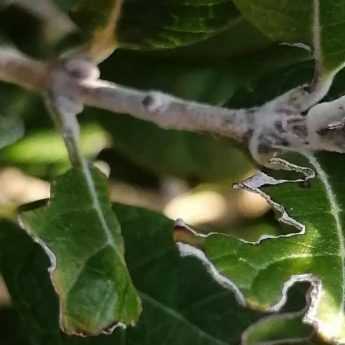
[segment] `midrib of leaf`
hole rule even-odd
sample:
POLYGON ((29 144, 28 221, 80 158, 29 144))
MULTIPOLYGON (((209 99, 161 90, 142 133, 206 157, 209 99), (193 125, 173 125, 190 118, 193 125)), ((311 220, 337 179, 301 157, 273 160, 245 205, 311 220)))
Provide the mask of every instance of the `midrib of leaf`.
POLYGON ((92 202, 94 210, 95 210, 101 225, 105 233, 107 238, 107 242, 111 247, 115 248, 115 240, 111 231, 107 223, 100 204, 97 191, 88 166, 86 161, 84 160, 83 159, 82 170, 92 202))
POLYGON ((342 298, 341 303, 339 309, 339 314, 342 319, 343 317, 345 302, 345 251, 344 230, 341 222, 340 215, 341 209, 338 202, 330 182, 329 177, 320 164, 314 155, 310 154, 306 154, 305 156, 314 168, 320 180, 324 187, 326 195, 330 205, 330 213, 333 217, 335 222, 336 231, 338 239, 339 245, 339 257, 341 261, 342 273, 342 298))
MULTIPOLYGON (((175 310, 165 305, 143 292, 139 291, 140 296, 143 301, 146 301, 156 307, 160 309, 167 314, 173 318, 183 323, 189 327, 191 329, 196 332, 201 336, 206 339, 218 345, 228 345, 228 344, 218 339, 217 339, 204 331, 197 326, 193 324, 181 314, 176 312, 175 310)), ((160 344, 162 345, 165 343, 164 342, 160 344)))
MULTIPOLYGON (((81 170, 85 179, 88 191, 92 201, 92 209, 95 210, 97 217, 104 232, 107 238, 107 240, 105 244, 89 255, 89 259, 105 248, 108 245, 112 247, 120 260, 126 265, 122 256, 119 254, 115 244, 116 240, 113 235, 110 229, 105 217, 99 200, 97 191, 92 177, 90 171, 90 169, 85 159, 82 159, 82 165, 81 170)), ((75 285, 78 281, 82 273, 85 268, 86 264, 80 266, 79 272, 76 276, 74 281, 66 293, 67 294, 73 289, 75 285)), ((49 256, 51 255, 52 251, 47 251, 47 247, 42 241, 42 244, 49 256)), ((124 296, 127 295, 125 291, 124 296)), ((55 255, 52 256, 55 257, 55 255)))
MULTIPOLYGON (((76 114, 71 114, 62 107, 64 106, 59 106, 54 94, 48 94, 46 99, 48 108, 53 116, 53 118, 63 137, 65 142, 66 149, 69 155, 72 166, 74 166, 81 171, 85 181, 87 190, 91 199, 92 205, 96 213, 98 219, 107 239, 107 244, 116 250, 116 240, 110 228, 109 227, 103 212, 94 181, 88 163, 81 150, 80 143, 80 127, 77 119, 76 114), (68 132, 68 136, 64 135, 68 132)), ((115 250, 115 251, 118 256, 123 261, 122 256, 115 250)))
MULTIPOLYGON (((62 134, 72 166, 78 173, 77 175, 86 198, 86 204, 95 212, 93 224, 100 224, 95 228, 96 236, 102 234, 101 240, 105 243, 99 248, 95 248, 94 252, 81 253, 81 259, 87 262, 96 254, 100 252, 108 246, 112 249, 113 254, 116 258, 115 263, 122 268, 122 274, 116 274, 112 273, 109 281, 102 280, 112 289, 118 290, 117 283, 124 289, 116 301, 116 309, 108 313, 103 313, 104 307, 104 296, 96 296, 98 304, 94 305, 94 314, 90 316, 83 313, 77 299, 69 301, 69 308, 64 305, 70 296, 70 292, 74 285, 79 281, 85 265, 80 265, 71 271, 75 276, 75 280, 69 289, 65 288, 71 283, 71 279, 65 284, 64 266, 60 269, 62 273, 60 279, 62 284, 60 290, 55 289, 60 297, 60 320, 63 330, 69 334, 98 334, 111 324, 124 326, 137 322, 141 309, 141 305, 134 287, 131 282, 124 256, 124 250, 120 227, 116 214, 112 212, 105 185, 103 180, 101 189, 97 191, 97 169, 92 170, 84 156, 80 146, 80 127, 77 119, 77 115, 73 108, 66 106, 67 102, 65 94, 60 95, 54 90, 47 93, 46 98, 48 108, 51 112, 58 128, 62 134), (79 311, 74 315, 67 315, 66 310, 75 308, 79 311), (89 318, 90 322, 84 322, 89 318), (92 171, 96 172, 94 177, 92 171)), ((56 267, 52 265, 51 276, 54 286, 58 279, 54 274, 56 267)), ((46 250, 52 262, 56 262, 55 253, 46 250), (55 256, 49 255, 51 252, 55 256)), ((90 285, 86 285, 86 292, 91 293, 89 289, 90 285)), ((103 265, 101 269, 102 273, 107 268, 103 265)), ((44 249, 48 247, 41 240, 44 249)), ((36 233, 32 236, 39 238, 36 233)), ((92 284, 96 283, 93 278, 92 284)), ((71 249, 67 246, 65 250, 71 249)))

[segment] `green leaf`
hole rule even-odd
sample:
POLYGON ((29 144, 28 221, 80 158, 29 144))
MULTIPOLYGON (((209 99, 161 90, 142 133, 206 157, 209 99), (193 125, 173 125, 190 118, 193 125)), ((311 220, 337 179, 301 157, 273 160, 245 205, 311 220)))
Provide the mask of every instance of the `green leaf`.
POLYGON ((326 154, 299 159, 299 164, 313 167, 318 175, 307 188, 295 183, 285 183, 281 180, 274 179, 262 173, 242 184, 248 189, 263 186, 265 191, 274 202, 284 206, 287 214, 274 203, 281 220, 286 223, 295 223, 301 232, 277 238, 262 239, 260 244, 242 241, 226 235, 213 234, 203 237, 185 228, 180 228, 176 235, 182 251, 187 254, 196 255, 213 268, 217 278, 223 280, 230 288, 236 286, 236 293, 244 304, 263 310, 279 310, 285 301, 287 289, 297 281, 309 281, 312 287, 308 308, 303 321, 312 325, 323 338, 345 344, 344 287, 345 283, 344 266, 345 261, 344 228, 344 189, 342 168, 345 164, 344 157, 336 154, 326 154))
MULTIPOLYGON (((170 59, 178 56, 181 60, 180 62, 193 58, 197 62, 201 62, 201 57, 206 59, 209 61, 218 61, 236 56, 250 55, 257 51, 272 47, 272 41, 241 16, 236 20, 235 20, 223 31, 207 39, 195 43, 191 45, 179 47, 172 49, 155 51, 151 51, 150 55, 160 55, 170 59), (240 36, 241 40, 236 39, 240 36)), ((148 56, 149 53, 145 52, 148 56)))
POLYGON ((315 0, 295 1, 273 0, 233 0, 238 7, 243 15, 270 38, 276 41, 294 43, 303 43, 312 46, 314 41, 314 47, 316 51, 316 55, 322 65, 322 73, 326 74, 342 68, 344 64, 345 56, 344 52, 345 48, 345 24, 343 20, 345 13, 345 3, 341 0, 315 0))
POLYGON ((311 326, 303 324, 303 313, 301 312, 292 313, 274 314, 263 319, 252 325, 243 333, 242 340, 242 345, 259 345, 270 344, 275 345, 289 343, 297 344, 307 342, 311 337, 313 330, 311 326))
POLYGON ((89 189, 89 185, 82 169, 73 169, 57 179, 53 187, 51 200, 42 207, 42 203, 26 206, 20 214, 20 221, 25 230, 44 248, 50 259, 51 265, 50 270, 52 282, 60 300, 61 328, 68 334, 79 334, 94 335, 113 330, 115 326, 124 326, 136 324, 141 311, 140 301, 131 281, 124 258, 124 246, 119 223, 112 209, 109 201, 106 180, 96 169, 92 170, 92 178, 96 188, 97 195, 89 189))
POLYGON ((198 0, 191 2, 181 0, 158 2, 154 0, 143 1, 139 0, 124 1, 118 0, 103 0, 96 3, 91 0, 80 0, 72 2, 69 9, 72 17, 86 36, 95 36, 99 33, 109 35, 109 30, 115 30, 111 34, 111 39, 121 47, 129 48, 142 49, 173 48, 190 44, 207 38, 218 33, 237 21, 240 16, 230 0, 198 0), (114 10, 117 6, 121 6, 118 26, 114 26, 114 10))
POLYGON ((136 327, 124 330, 118 329, 110 336, 99 336, 85 339, 65 336, 59 332, 58 321, 58 302, 49 281, 47 271, 48 260, 40 247, 35 244, 21 231, 3 223, 0 224, 0 264, 14 304, 23 319, 27 334, 35 345, 98 345, 133 344, 150 345, 163 343, 167 345, 238 345, 242 331, 258 318, 258 313, 244 309, 237 304, 233 294, 210 279, 206 270, 193 258, 181 258, 172 237, 173 221, 152 212, 121 205, 113 205, 123 227, 123 234, 126 245, 126 257, 131 274, 143 301, 143 313, 136 327))
MULTIPOLYGON (((282 0, 234 0, 234 2, 239 9, 242 15, 253 24, 274 41, 278 41, 294 43, 299 42, 310 44, 312 39, 312 32, 313 0, 299 1, 291 1, 287 2, 282 0)), ((331 1, 325 1, 329 3, 331 1)))

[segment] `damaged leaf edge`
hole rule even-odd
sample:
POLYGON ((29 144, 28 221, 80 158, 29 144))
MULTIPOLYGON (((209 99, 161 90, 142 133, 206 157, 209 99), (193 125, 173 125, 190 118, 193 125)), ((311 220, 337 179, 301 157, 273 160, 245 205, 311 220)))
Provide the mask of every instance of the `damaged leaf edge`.
MULTIPOLYGON (((310 283, 311 288, 307 296, 308 298, 305 317, 303 318, 303 322, 310 324, 317 328, 319 328, 317 320, 315 318, 315 311, 319 301, 322 284, 318 278, 311 274, 302 274, 298 275, 292 275, 283 285, 281 299, 275 304, 267 308, 260 308, 260 306, 255 306, 254 309, 270 312, 279 312, 286 302, 289 289, 296 283, 300 283, 305 282, 310 283)), ((252 308, 241 291, 231 279, 222 275, 207 257, 205 253, 200 249, 176 239, 176 244, 181 257, 194 257, 200 260, 208 272, 218 284, 227 289, 232 291, 238 303, 243 306, 252 308)), ((182 231, 191 233, 196 236, 206 238, 216 233, 211 233, 207 235, 200 234, 196 232, 181 220, 177 220, 175 227, 175 231, 182 231)), ((253 245, 259 245, 261 242, 251 242, 239 239, 239 241, 253 245)), ((264 240, 274 239, 272 238, 268 238, 264 240)), ((229 235, 223 235, 225 236, 232 237, 229 235)), ((300 235, 301 233, 292 235, 300 235)))
MULTIPOLYGON (((18 225, 29 235, 32 240, 40 246, 48 257, 49 261, 49 265, 47 270, 49 274, 50 282, 57 296, 59 297, 60 293, 55 283, 54 284, 53 274, 57 267, 57 262, 55 254, 53 252, 45 242, 39 238, 39 236, 33 232, 30 226, 23 220, 22 215, 23 213, 39 208, 39 207, 48 208, 53 199, 53 194, 50 198, 38 200, 22 206, 18 207, 17 221, 18 225)), ((61 330, 68 335, 73 336, 77 336, 85 338, 91 335, 85 333, 76 331, 72 332, 66 329, 64 325, 64 313, 65 308, 62 300, 58 297, 59 305, 59 325, 61 330)), ((127 325, 124 323, 117 320, 114 324, 109 327, 104 328, 99 334, 109 335, 113 333, 118 328, 123 330, 127 329, 127 325)), ((55 180, 52 184, 51 190, 55 190, 54 189, 55 180)))
MULTIPOLYGON (((305 233, 305 226, 289 216, 287 212, 283 206, 273 201, 271 197, 260 189, 260 187, 267 186, 272 186, 287 183, 299 183, 315 177, 317 175, 291 180, 278 180, 260 171, 258 171, 255 175, 233 187, 247 190, 260 195, 266 199, 266 200, 279 215, 277 219, 280 223, 284 223, 295 227, 300 232, 274 236, 268 235, 263 235, 256 241, 249 241, 239 238, 235 238, 240 242, 252 245, 260 245, 263 241, 302 235, 305 233)), ((289 290, 295 283, 306 282, 310 284, 310 288, 306 295, 307 300, 306 307, 301 311, 305 312, 302 322, 313 326, 323 339, 328 340, 334 343, 341 344, 335 339, 324 333, 322 325, 316 318, 316 310, 321 296, 322 284, 321 280, 313 274, 304 274, 292 275, 283 285, 281 299, 275 304, 266 308, 261 308, 255 305, 254 309, 270 312, 279 312, 287 301, 287 295, 289 290)), ((175 223, 174 236, 177 247, 182 257, 194 257, 200 260, 206 269, 216 282, 225 288, 231 290, 240 305, 253 308, 246 300, 244 295, 232 280, 222 275, 207 257, 203 250, 185 242, 179 238, 178 233, 189 233, 201 239, 205 239, 218 233, 212 232, 205 234, 201 234, 194 230, 181 219, 177 219, 175 223)), ((332 189, 328 181, 327 176, 313 154, 309 153, 301 153, 309 162, 320 179, 324 188, 331 206, 333 216, 338 227, 340 221, 332 189)), ((345 264, 345 244, 342 240, 344 256, 342 259, 345 264)), ((224 237, 234 238, 230 234, 223 234, 224 237)), ((343 282, 345 277, 345 267, 343 273, 343 282)))

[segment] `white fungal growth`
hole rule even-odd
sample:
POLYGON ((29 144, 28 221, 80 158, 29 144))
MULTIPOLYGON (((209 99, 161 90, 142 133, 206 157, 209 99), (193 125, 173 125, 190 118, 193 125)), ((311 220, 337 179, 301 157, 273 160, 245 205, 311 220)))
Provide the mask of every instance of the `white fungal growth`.
POLYGON ((296 88, 258 108, 253 116, 252 133, 249 139, 249 149, 254 159, 262 165, 272 168, 270 161, 275 155, 281 151, 292 151, 304 153, 318 151, 329 151, 343 153, 345 152, 345 96, 330 102, 318 103, 330 86, 330 77, 324 80, 324 85, 318 86, 316 94, 308 93, 304 87, 296 88))
POLYGON ((345 152, 345 98, 344 96, 334 101, 321 103, 311 108, 306 118, 306 124, 311 148, 316 151, 317 150, 333 151, 342 153, 345 152))

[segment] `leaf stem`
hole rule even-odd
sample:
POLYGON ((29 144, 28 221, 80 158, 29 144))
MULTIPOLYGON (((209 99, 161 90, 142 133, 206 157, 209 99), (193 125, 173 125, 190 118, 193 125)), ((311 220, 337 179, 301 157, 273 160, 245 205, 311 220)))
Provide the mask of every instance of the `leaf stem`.
POLYGON ((48 92, 45 96, 46 105, 52 116, 54 122, 56 126, 60 132, 64 140, 65 144, 72 166, 76 168, 80 168, 84 169, 87 165, 80 148, 80 127, 77 119, 77 115, 71 111, 65 111, 68 109, 63 109, 67 102, 70 102, 64 97, 56 97, 52 92, 48 92))

